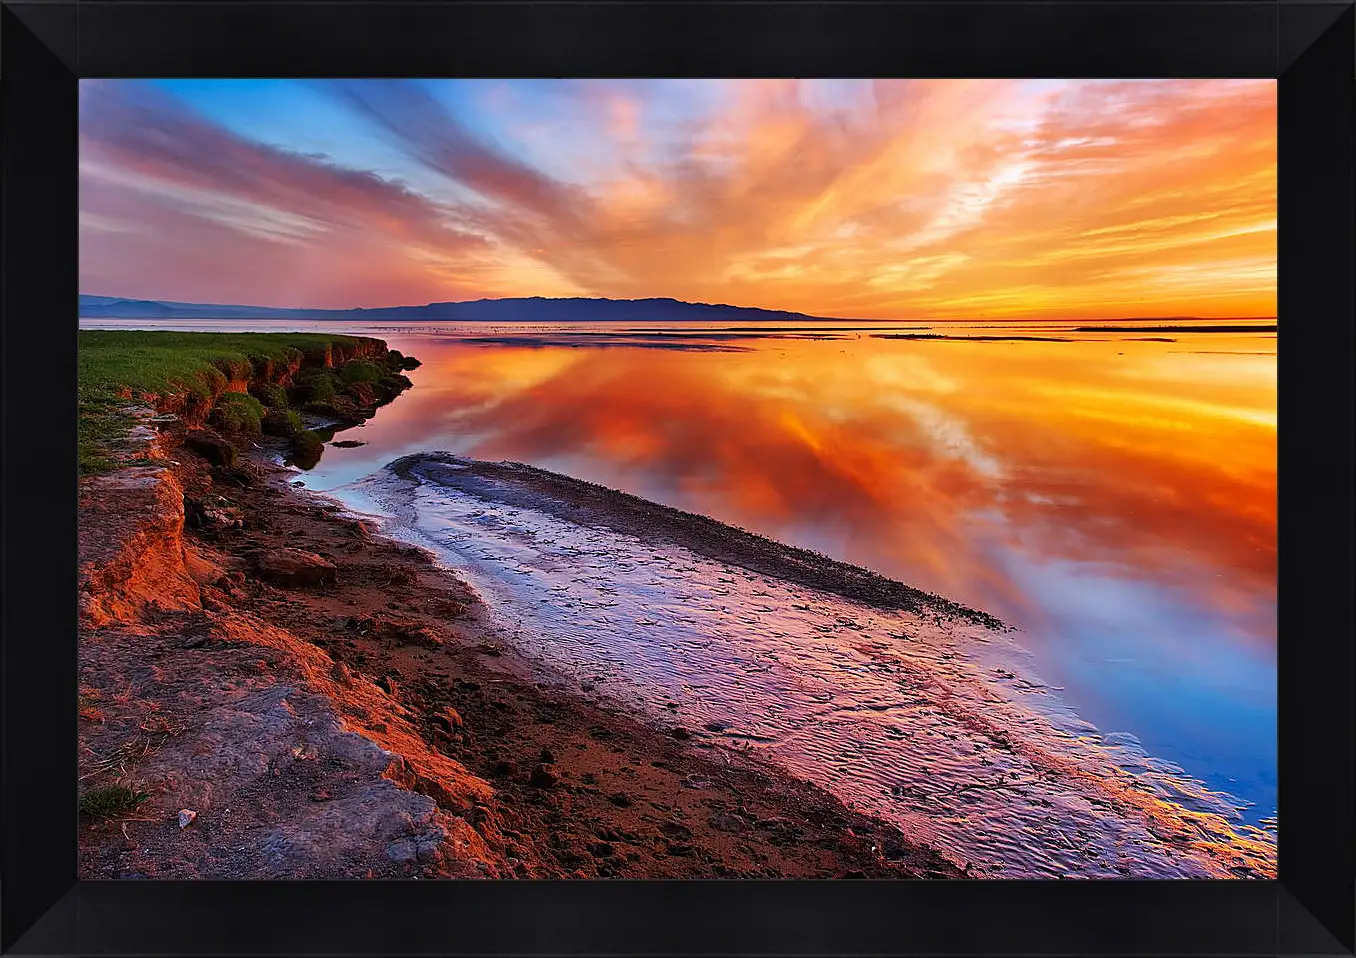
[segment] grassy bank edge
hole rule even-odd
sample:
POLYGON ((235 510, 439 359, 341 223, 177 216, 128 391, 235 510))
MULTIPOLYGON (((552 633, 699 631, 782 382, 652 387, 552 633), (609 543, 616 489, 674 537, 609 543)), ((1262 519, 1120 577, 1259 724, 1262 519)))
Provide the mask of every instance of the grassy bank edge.
POLYGON ((355 423, 412 384, 400 373, 420 364, 374 338, 322 333, 231 333, 148 330, 80 330, 78 340, 78 434, 80 475, 93 475, 119 466, 114 447, 127 437, 136 420, 130 408, 139 405, 178 415, 191 426, 210 424, 230 438, 248 438, 262 433, 287 437, 304 457, 317 459, 324 441, 301 424, 300 410, 355 423))

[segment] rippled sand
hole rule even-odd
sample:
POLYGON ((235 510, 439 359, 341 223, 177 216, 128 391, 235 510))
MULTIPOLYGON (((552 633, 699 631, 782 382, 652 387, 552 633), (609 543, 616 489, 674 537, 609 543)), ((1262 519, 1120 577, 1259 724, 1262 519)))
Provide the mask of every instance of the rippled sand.
POLYGON ((391 532, 432 549, 480 591, 517 648, 575 681, 581 690, 604 694, 659 722, 709 730, 735 750, 752 749, 937 849, 982 877, 1275 877, 1275 834, 1242 824, 1235 802, 1190 778, 1179 768, 1146 756, 1131 737, 1102 735, 1061 703, 1058 692, 1032 673, 1019 634, 986 617, 892 582, 885 591, 847 587, 871 574, 820 557, 821 568, 780 544, 722 554, 718 537, 692 538, 690 519, 708 530, 718 524, 525 466, 425 454, 333 492, 355 509, 384 517, 391 532))

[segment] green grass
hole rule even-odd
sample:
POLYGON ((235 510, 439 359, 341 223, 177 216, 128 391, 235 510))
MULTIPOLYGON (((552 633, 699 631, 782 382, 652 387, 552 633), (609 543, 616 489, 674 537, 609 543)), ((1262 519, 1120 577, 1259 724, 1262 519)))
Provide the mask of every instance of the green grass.
MULTIPOLYGON (((130 403, 162 400, 168 397, 181 397, 188 408, 200 410, 232 380, 249 379, 257 372, 308 357, 320 360, 337 344, 349 349, 357 345, 359 337, 305 333, 224 333, 124 330, 80 330, 78 339, 79 461, 82 475, 105 471, 114 465, 109 446, 126 435, 133 420, 120 410, 130 403)), ((231 398, 230 419, 250 428, 254 407, 231 398)))
POLYGON ((319 462, 324 450, 324 442, 322 438, 317 432, 309 430, 302 430, 293 435, 289 461, 300 468, 307 470, 312 469, 319 462))
POLYGON ((149 799, 149 794, 121 785, 90 789, 79 797, 79 811, 90 818, 101 819, 112 818, 132 812, 149 799))
POLYGON ((327 403, 333 401, 337 394, 338 379, 331 369, 323 368, 308 368, 298 372, 288 393, 289 398, 293 404, 304 404, 310 402, 327 403))
POLYGON ((267 435, 283 437, 291 437, 302 431, 304 427, 299 415, 295 410, 281 409, 275 409, 269 411, 262 419, 262 430, 267 435))
POLYGON ((258 436, 261 431, 261 420, 265 413, 264 406, 255 397, 245 393, 227 392, 218 398, 209 418, 211 424, 226 432, 249 436, 258 436))
POLYGON ((324 354, 332 344, 356 347, 359 337, 303 333, 222 333, 114 330, 80 330, 79 335, 79 381, 82 392, 109 394, 125 388, 134 394, 159 395, 180 392, 209 396, 228 378, 249 379, 255 368, 298 360, 305 354, 324 354))
POLYGON ((343 365, 338 372, 340 381, 345 385, 351 385, 360 383, 375 385, 389 372, 376 362, 365 360, 353 360, 343 365))
POLYGON ((286 409, 289 404, 285 388, 280 385, 255 381, 251 383, 249 389, 250 394, 259 400, 262 405, 271 409, 286 409))

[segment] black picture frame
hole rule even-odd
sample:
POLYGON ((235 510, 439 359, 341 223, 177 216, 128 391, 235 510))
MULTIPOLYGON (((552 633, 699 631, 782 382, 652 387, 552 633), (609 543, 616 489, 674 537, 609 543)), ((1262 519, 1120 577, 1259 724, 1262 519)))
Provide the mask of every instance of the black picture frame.
POLYGON ((5 0, 0 11, 0 101, 3 105, 0 357, 3 363, 3 438, 0 448, 2 559, 0 951, 15 954, 883 955, 1183 955, 1352 954, 1356 946, 1356 793, 1353 789, 1353 309, 1352 108, 1356 15, 1348 2, 1148 2, 710 3, 146 2, 5 0), (1279 556, 1279 879, 1271 882, 269 882, 78 882, 76 878, 76 509, 77 77, 352 76, 818 76, 1277 77, 1279 84, 1279 556))

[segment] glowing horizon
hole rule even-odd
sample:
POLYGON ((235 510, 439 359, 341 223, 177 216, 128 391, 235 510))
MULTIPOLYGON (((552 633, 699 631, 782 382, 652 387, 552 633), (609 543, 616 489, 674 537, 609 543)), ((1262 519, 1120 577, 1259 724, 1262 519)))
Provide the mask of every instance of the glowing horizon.
POLYGON ((509 297, 674 298, 860 319, 1065 319, 1274 317, 1276 310, 1276 88, 1273 80, 956 80, 900 81, 788 80, 479 81, 81 80, 81 290, 125 298, 312 308, 374 307, 509 297))

